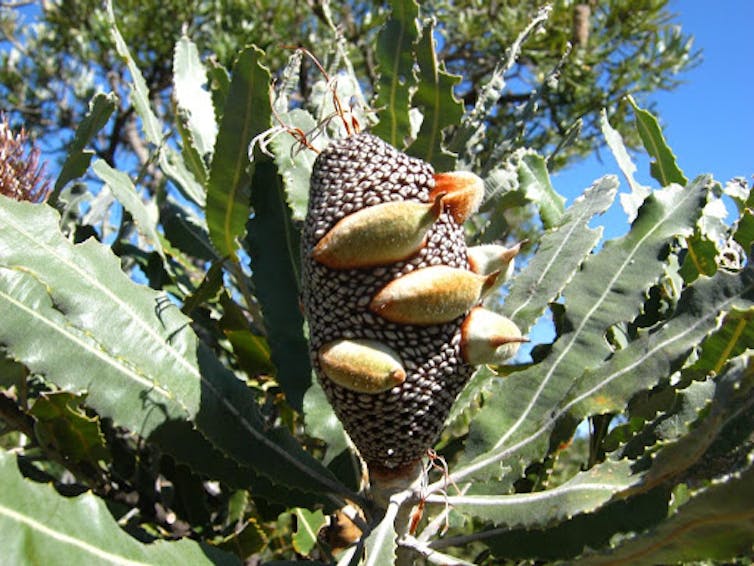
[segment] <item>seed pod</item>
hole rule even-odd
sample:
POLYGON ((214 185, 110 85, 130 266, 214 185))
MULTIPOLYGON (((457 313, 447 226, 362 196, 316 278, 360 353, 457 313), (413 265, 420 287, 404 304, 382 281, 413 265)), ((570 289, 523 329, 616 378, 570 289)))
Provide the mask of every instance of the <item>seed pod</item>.
POLYGON ((497 278, 498 272, 487 276, 481 276, 464 269, 453 268, 442 265, 436 265, 417 270, 391 281, 374 296, 369 306, 371 311, 390 321, 403 324, 430 325, 448 322, 465 313, 473 306, 478 303, 497 278))
POLYGON ((473 365, 488 364, 501 364, 516 354, 522 342, 527 342, 528 338, 522 337, 520 330, 510 319, 481 307, 476 307, 471 311, 462 324, 461 331, 461 353, 466 362, 473 365))
POLYGON ((326 376, 334 382, 352 391, 363 393, 378 393, 386 391, 405 381, 406 373, 398 356, 393 350, 377 341, 371 340, 337 340, 320 347, 318 357, 322 370, 326 376))
POLYGON ((333 269, 350 269, 379 266, 406 259, 418 251, 424 245, 427 232, 443 211, 443 193, 438 193, 431 204, 411 201, 395 201, 370 206, 343 218, 318 242, 313 251, 313 259, 333 269))
POLYGON ((524 242, 521 242, 510 248, 507 248, 501 245, 491 244, 468 247, 468 258, 470 269, 475 273, 482 275, 487 275, 496 271, 500 273, 497 283, 502 283, 508 280, 511 276, 515 267, 515 258, 518 254, 524 242))
POLYGON ((443 203, 458 224, 462 224, 473 214, 478 210, 484 195, 484 185, 482 180, 476 175, 470 172, 460 171, 434 174, 435 186, 430 195, 432 197, 439 194, 444 194, 443 203))

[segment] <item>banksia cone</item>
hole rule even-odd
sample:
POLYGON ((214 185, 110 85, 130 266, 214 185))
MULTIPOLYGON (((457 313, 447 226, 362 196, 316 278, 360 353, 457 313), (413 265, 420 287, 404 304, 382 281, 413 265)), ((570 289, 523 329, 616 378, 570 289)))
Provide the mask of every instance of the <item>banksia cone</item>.
POLYGON ((404 154, 371 134, 361 133, 331 143, 315 160, 311 178, 309 206, 302 237, 302 277, 303 305, 309 326, 311 356, 318 378, 333 408, 373 473, 385 477, 412 469, 436 440, 454 400, 476 368, 464 360, 461 348, 463 321, 498 277, 498 273, 481 275, 470 270, 462 222, 477 209, 483 191, 481 180, 469 173, 436 175, 429 164, 404 154))

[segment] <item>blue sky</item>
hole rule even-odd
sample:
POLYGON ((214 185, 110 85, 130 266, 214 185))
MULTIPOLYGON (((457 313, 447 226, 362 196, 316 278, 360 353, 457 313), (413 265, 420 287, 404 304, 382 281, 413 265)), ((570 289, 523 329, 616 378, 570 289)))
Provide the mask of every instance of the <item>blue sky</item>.
MULTIPOLYGON (((702 63, 684 75, 685 84, 672 91, 652 94, 666 139, 676 155, 680 166, 689 179, 701 174, 710 173, 722 183, 736 176, 746 177, 750 183, 754 174, 754 43, 751 39, 751 26, 754 19, 754 3, 749 0, 722 0, 714 3, 698 0, 672 0, 668 9, 675 14, 684 31, 695 36, 695 47, 703 51, 702 63)), ((569 203, 596 179, 607 173, 619 173, 618 167, 609 150, 602 152, 603 163, 591 157, 552 177, 556 189, 568 198, 569 203)), ((605 236, 612 237, 624 234, 629 227, 619 206, 614 206, 598 223, 606 226, 605 236)), ((638 181, 651 186, 656 186, 648 173, 648 159, 638 158, 638 181)), ((619 175, 622 191, 627 190, 625 180, 619 175)))

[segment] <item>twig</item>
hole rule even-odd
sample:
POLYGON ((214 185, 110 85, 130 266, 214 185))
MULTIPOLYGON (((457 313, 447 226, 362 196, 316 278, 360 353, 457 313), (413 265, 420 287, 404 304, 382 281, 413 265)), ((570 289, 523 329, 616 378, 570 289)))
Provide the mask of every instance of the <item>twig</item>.
POLYGON ((433 564, 437 564, 447 566, 473 566, 473 563, 445 554, 439 552, 423 542, 411 536, 406 536, 398 542, 403 547, 410 549, 414 552, 419 554, 428 561, 433 564))

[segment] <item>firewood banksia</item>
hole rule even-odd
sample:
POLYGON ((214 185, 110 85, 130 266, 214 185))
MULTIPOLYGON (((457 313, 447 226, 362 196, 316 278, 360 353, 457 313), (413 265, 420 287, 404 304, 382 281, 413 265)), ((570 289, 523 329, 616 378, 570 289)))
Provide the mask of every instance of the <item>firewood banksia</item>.
MULTIPOLYGON (((334 409, 373 475, 396 476, 414 467, 436 441, 453 402, 476 368, 464 359, 462 323, 498 278, 499 272, 481 274, 471 271, 462 223, 478 207, 483 191, 482 181, 470 173, 436 175, 429 164, 401 152, 369 133, 359 133, 331 143, 316 159, 311 176, 309 205, 302 236, 302 301, 309 328, 311 358, 319 380, 334 409)), ((478 360, 479 344, 475 341, 473 359, 478 360)), ((500 345, 496 343, 486 349, 495 352, 500 345)))

